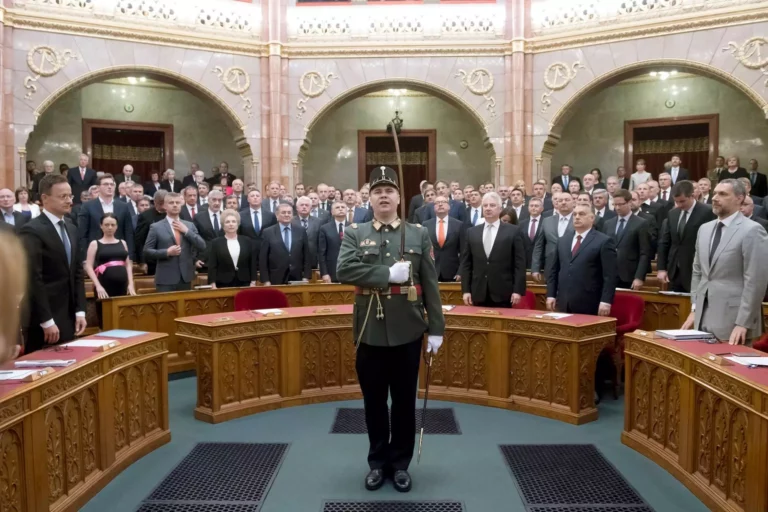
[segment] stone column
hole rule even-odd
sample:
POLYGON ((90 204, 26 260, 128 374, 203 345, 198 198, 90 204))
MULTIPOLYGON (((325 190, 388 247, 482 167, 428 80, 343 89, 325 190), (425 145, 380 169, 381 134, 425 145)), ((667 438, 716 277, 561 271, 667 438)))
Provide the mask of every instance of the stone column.
POLYGON ((529 193, 532 188, 532 169, 530 156, 532 149, 532 111, 527 106, 531 103, 530 98, 526 98, 526 84, 530 92, 532 85, 526 82, 526 73, 532 63, 532 59, 526 59, 525 48, 525 38, 529 37, 530 17, 530 0, 506 0, 507 18, 506 35, 511 41, 511 55, 505 56, 505 70, 506 96, 504 117, 505 139, 504 137, 505 153, 502 171, 501 184, 511 185, 518 180, 524 179, 529 193))
POLYGON ((7 188, 14 189, 19 185, 26 184, 25 171, 25 166, 21 166, 21 180, 17 182, 15 170, 18 164, 18 160, 15 147, 15 140, 13 126, 13 95, 11 86, 13 77, 13 51, 12 28, 5 26, 2 16, 4 11, 0 11, 0 43, 2 47, 0 54, 0 100, 1 103, 0 110, 0 164, 4 168, 0 175, 0 188, 7 188))
POLYGON ((287 37, 286 23, 288 0, 266 0, 262 2, 263 40, 269 43, 269 55, 262 60, 262 146, 260 182, 263 189, 271 181, 278 181, 289 187, 292 168, 289 160, 287 139, 288 123, 287 115, 288 105, 288 90, 287 86, 288 60, 282 57, 282 46, 287 37))

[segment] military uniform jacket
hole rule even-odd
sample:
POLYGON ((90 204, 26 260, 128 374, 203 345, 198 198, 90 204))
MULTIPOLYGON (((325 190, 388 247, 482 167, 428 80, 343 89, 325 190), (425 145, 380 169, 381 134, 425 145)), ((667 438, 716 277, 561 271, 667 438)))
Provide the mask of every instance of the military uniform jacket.
MULTIPOLYGON (((361 342, 374 346, 398 346, 417 340, 426 332, 430 335, 443 335, 445 326, 431 244, 427 230, 419 224, 401 224, 399 219, 389 225, 385 225, 376 220, 366 223, 352 224, 346 228, 340 250, 337 267, 337 276, 340 282, 371 290, 382 290, 379 299, 383 308, 384 319, 377 319, 377 297, 373 294, 356 294, 353 316, 354 340, 359 338, 371 300, 370 310, 361 342), (411 263, 414 285, 420 285, 422 292, 415 302, 409 302, 406 294, 388 294, 389 286, 400 286, 389 282, 389 268, 399 260, 402 228, 406 229, 404 258, 411 263)), ((401 286, 408 287, 407 281, 401 286)))

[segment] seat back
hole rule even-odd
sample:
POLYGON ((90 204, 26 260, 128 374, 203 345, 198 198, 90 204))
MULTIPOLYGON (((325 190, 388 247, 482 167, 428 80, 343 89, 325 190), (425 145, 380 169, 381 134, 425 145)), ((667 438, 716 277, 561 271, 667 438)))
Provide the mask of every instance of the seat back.
POLYGON ((234 311, 240 311, 258 309, 265 309, 290 307, 287 297, 283 292, 277 289, 268 287, 256 287, 244 289, 238 292, 234 298, 234 311))
POLYGON ((645 306, 644 299, 640 296, 635 294, 616 292, 611 309, 611 316, 617 319, 617 334, 621 334, 633 331, 638 328, 642 323, 645 306))
POLYGON ((519 309, 532 310, 536 309, 536 298, 534 293, 529 290, 525 294, 517 305, 512 308, 519 309))

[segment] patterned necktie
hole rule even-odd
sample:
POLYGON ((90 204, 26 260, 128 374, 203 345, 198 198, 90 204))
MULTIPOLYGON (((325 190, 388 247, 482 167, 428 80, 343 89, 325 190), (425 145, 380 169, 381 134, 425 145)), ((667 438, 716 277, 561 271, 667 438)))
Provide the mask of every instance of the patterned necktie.
POLYGON ((575 256, 577 253, 580 247, 582 239, 582 237, 581 235, 577 235, 577 239, 575 244, 572 250, 572 256, 575 256))
POLYGON ((306 219, 302 219, 302 227, 305 229, 307 229, 308 225, 307 227, 307 221, 306 219))
POLYGON ((340 239, 343 239, 344 233, 344 224, 341 222, 340 221, 338 225, 339 235, 340 239))
POLYGON ((274 214, 277 210, 277 201, 275 200, 273 200, 273 206, 272 211, 274 214))

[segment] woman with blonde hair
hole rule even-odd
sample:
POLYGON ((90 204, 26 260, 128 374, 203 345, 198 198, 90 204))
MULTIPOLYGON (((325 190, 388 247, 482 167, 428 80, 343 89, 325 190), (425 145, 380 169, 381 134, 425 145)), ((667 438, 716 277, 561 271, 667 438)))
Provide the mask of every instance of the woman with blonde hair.
POLYGON ((215 238, 211 243, 207 261, 208 273, 208 284, 215 288, 254 286, 257 279, 258 251, 251 239, 246 236, 238 235, 238 230, 240 223, 240 216, 238 212, 232 209, 222 211, 221 220, 224 236, 215 238))
POLYGON ((24 250, 20 241, 12 232, 0 230, 0 290, 3 290, 0 294, 0 363, 17 357, 20 349, 21 335, 21 303, 26 291, 28 273, 27 266, 27 260, 24 256, 24 250))

